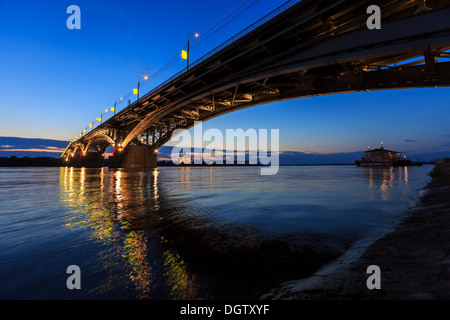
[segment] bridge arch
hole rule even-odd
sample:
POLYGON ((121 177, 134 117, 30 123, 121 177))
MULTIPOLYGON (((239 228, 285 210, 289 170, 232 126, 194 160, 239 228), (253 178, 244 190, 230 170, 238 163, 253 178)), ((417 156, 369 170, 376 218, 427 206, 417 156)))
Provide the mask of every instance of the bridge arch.
POLYGON ((92 149, 90 148, 96 147, 94 146, 99 146, 100 150, 98 149, 95 151, 104 153, 105 150, 110 146, 115 146, 116 143, 112 138, 105 134, 100 134, 93 137, 95 138, 90 139, 83 151, 85 153, 86 153, 92 149), (103 143, 103 148, 99 145, 103 143))

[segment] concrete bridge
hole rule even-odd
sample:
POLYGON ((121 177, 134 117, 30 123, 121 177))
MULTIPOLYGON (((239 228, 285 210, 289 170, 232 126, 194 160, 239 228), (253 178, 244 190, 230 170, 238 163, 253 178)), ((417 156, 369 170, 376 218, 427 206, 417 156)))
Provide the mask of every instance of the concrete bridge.
POLYGON ((237 110, 278 101, 328 94, 377 90, 450 86, 450 0, 373 0, 368 1, 354 0, 292 0, 270 15, 245 30, 191 65, 189 69, 181 72, 141 97, 135 102, 70 145, 62 156, 71 166, 102 167, 104 154, 107 148, 114 145, 114 156, 110 158, 110 167, 135 168, 156 168, 158 149, 170 140, 175 129, 190 129, 196 121, 206 121, 237 110), (381 30, 370 30, 367 26, 367 8, 371 5, 378 5, 381 9, 381 30))

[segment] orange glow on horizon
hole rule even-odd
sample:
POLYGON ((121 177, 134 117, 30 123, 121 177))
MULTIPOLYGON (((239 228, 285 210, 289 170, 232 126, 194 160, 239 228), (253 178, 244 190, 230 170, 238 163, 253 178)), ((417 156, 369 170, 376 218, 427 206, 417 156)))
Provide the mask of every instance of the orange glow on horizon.
POLYGON ((61 153, 65 151, 65 149, 61 148, 52 147, 51 149, 42 149, 38 148, 26 149, 0 149, 0 152, 38 152, 57 153, 61 153))

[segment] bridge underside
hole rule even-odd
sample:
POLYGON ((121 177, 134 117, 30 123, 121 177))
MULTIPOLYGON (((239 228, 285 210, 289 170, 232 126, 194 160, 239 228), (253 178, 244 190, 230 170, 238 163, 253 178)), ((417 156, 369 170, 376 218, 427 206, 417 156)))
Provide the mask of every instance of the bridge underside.
POLYGON ((118 155, 113 160, 116 166, 135 167, 137 162, 141 162, 140 167, 156 167, 156 151, 172 138, 175 129, 190 129, 196 121, 206 121, 227 113, 258 105, 279 101, 320 95, 377 90, 450 86, 450 2, 441 0, 427 1, 425 8, 422 1, 352 1, 304 0, 191 68, 176 78, 157 88, 73 144, 65 155, 73 155, 78 148, 85 153, 95 151, 104 154, 105 147, 114 146, 118 155), (366 25, 367 16, 366 9, 371 4, 379 5, 382 10, 382 30, 369 30, 366 25), (128 160, 116 160, 121 157, 128 160))

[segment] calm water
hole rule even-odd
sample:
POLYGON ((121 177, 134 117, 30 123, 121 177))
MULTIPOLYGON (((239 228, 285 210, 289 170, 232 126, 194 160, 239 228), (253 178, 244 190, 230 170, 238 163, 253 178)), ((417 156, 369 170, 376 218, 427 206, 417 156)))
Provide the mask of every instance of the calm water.
POLYGON ((281 167, 277 176, 259 176, 257 168, 242 167, 230 168, 162 168, 152 171, 136 171, 97 169, 51 168, 0 168, 0 299, 231 299, 254 298, 267 291, 278 282, 306 277, 323 264, 337 258, 361 240, 380 235, 391 227, 417 199, 420 189, 427 184, 432 166, 385 169, 358 168, 351 166, 281 167), (77 264, 81 269, 81 290, 68 290, 66 268, 77 264))

